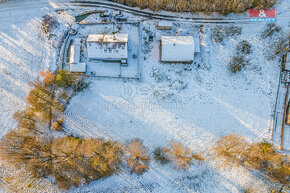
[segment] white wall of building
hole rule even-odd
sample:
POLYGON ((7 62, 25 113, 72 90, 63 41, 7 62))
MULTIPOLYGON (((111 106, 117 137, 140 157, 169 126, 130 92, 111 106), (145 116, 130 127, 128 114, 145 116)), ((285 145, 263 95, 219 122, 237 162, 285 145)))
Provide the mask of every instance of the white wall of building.
POLYGON ((110 35, 100 35, 96 34, 98 35, 89 35, 87 40, 87 44, 88 56, 90 59, 111 60, 118 60, 127 59, 128 57, 128 34, 110 35))

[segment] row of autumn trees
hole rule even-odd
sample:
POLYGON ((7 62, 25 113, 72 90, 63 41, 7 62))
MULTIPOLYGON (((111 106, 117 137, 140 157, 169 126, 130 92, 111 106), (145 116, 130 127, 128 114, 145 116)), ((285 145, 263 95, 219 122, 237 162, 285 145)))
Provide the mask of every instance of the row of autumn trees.
MULTIPOLYGON (((36 136, 25 135, 17 130, 13 130, 2 138, 0 143, 1 147, 1 159, 11 166, 23 168, 30 173, 32 178, 44 178, 49 176, 53 176, 57 184, 60 189, 68 189, 72 186, 77 186, 112 175, 125 169, 129 169, 130 173, 140 175, 149 170, 149 166, 151 159, 149 154, 141 139, 137 138, 131 140, 123 145, 110 140, 106 141, 97 138, 85 139, 70 136, 55 138, 47 138, 36 136)), ((178 169, 188 170, 194 159, 200 161, 204 161, 204 158, 198 154, 193 154, 191 150, 185 147, 180 143, 172 141, 169 148, 161 154, 163 155, 155 154, 156 161, 167 162, 172 161, 178 169)))
POLYGON ((164 10, 168 11, 181 12, 201 12, 208 13, 217 12, 222 14, 237 13, 242 13, 250 9, 265 9, 272 8, 276 4, 277 0, 235 0, 237 1, 229 0, 145 0, 110 0, 112 1, 124 4, 129 6, 138 7, 142 9, 148 8, 155 11, 164 10))

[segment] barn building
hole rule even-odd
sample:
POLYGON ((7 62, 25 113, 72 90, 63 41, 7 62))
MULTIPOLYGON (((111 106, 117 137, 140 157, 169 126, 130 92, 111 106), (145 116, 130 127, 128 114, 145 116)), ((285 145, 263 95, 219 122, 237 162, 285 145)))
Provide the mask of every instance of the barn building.
POLYGON ((200 47, 195 45, 194 37, 190 36, 162 36, 161 38, 160 53, 160 58, 161 62, 167 62, 186 63, 190 63, 194 61, 194 55, 196 48, 194 47, 200 47))

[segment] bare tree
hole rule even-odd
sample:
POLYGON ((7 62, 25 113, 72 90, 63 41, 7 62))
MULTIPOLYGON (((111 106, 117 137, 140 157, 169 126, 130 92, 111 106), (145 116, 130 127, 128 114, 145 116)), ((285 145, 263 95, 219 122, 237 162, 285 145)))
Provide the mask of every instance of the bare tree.
POLYGON ((255 143, 251 144, 249 148, 246 150, 245 157, 246 157, 245 161, 245 165, 251 168, 257 169, 264 173, 266 178, 271 181, 277 184, 281 185, 280 188, 279 192, 281 192, 284 188, 289 189, 290 189, 289 183, 290 169, 290 163, 288 159, 286 158, 274 148, 272 144, 266 142, 263 142, 259 143, 255 143))
POLYGON ((58 177, 58 180, 61 184, 61 186, 70 187, 69 185, 79 186, 84 183, 94 180, 99 179, 105 176, 109 176, 118 171, 120 167, 123 154, 122 146, 112 141, 108 141, 106 142, 100 139, 83 139, 71 137, 66 137, 64 138, 60 138, 54 141, 52 145, 52 153, 57 156, 53 159, 54 171, 54 175, 58 177))
POLYGON ((32 173, 36 177, 45 176, 51 174, 52 161, 51 161, 53 157, 51 153, 51 147, 50 143, 47 143, 43 138, 39 138, 25 134, 21 133, 21 131, 12 130, 1 139, 0 144, 0 156, 2 160, 14 166, 24 166, 26 170, 32 173))
POLYGON ((271 143, 263 142, 249 144, 245 142, 244 138, 238 135, 228 135, 220 139, 217 144, 213 149, 216 158, 223 159, 224 166, 234 166, 232 165, 240 166, 240 165, 244 166, 248 169, 257 169, 263 174, 265 178, 280 186, 279 192, 282 192, 283 189, 290 189, 289 185, 290 167, 290 163, 288 158, 284 156, 273 147, 271 143))
POLYGON ((279 153, 276 150, 272 145, 272 144, 266 142, 262 142, 260 143, 254 143, 249 146, 246 150, 244 154, 245 154, 245 158, 244 163, 248 166, 255 169, 266 170, 267 170, 267 168, 275 166, 276 164, 280 164, 283 160, 283 156, 279 153))
POLYGON ((133 139, 132 139, 127 147, 128 158, 127 159, 127 164, 129 168, 131 173, 135 173, 139 175, 149 170, 150 156, 147 152, 146 147, 143 145, 143 141, 141 139, 137 138, 133 139))
POLYGON ((33 111, 36 115, 37 114, 39 119, 43 121, 47 121, 49 122, 49 126, 51 129, 53 122, 53 121, 57 116, 57 115, 62 113, 64 110, 64 106, 56 97, 55 90, 54 86, 48 85, 45 84, 39 81, 31 83, 34 88, 30 91, 28 97, 27 95, 26 99, 30 105, 30 107, 33 111))
POLYGON ((289 160, 285 160, 281 162, 280 163, 280 164, 276 166, 272 166, 268 168, 266 174, 267 172, 267 178, 271 181, 277 184, 280 184, 279 192, 281 192, 285 189, 289 191, 290 189, 290 183, 289 185, 290 177, 290 162, 289 160))
POLYGON ((168 151, 169 157, 173 162, 178 170, 182 169, 186 171, 187 170, 188 170, 194 160, 203 161, 205 160, 202 156, 201 154, 193 154, 190 148, 187 147, 182 144, 182 143, 174 141, 171 141, 170 143, 170 147, 168 151))
POLYGON ((38 129, 37 126, 37 120, 36 116, 31 108, 27 108, 26 110, 20 111, 15 112, 13 116, 13 119, 18 122, 18 129, 23 130, 30 132, 32 132, 36 134, 42 134, 43 132, 38 129))
POLYGON ((219 141, 218 141, 216 146, 212 149, 214 154, 215 158, 219 159, 223 159, 223 166, 230 166, 237 165, 239 166, 244 160, 244 153, 248 145, 245 141, 243 137, 239 135, 230 135, 222 137, 219 141))

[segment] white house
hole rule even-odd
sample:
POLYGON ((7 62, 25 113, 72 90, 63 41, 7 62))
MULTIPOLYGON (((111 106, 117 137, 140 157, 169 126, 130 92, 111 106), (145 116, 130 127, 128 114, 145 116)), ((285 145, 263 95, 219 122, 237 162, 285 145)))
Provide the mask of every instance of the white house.
POLYGON ((81 45, 81 39, 77 38, 73 40, 75 41, 74 42, 71 46, 70 49, 70 53, 69 66, 70 72, 79 73, 85 73, 86 71, 86 64, 84 63, 80 63, 80 59, 81 45))
POLYGON ((87 39, 87 43, 88 57, 91 59, 101 60, 118 61, 126 61, 128 57, 128 34, 118 34, 114 35, 102 34, 90 34, 87 39))
POLYGON ((193 37, 191 36, 162 36, 161 39, 161 43, 160 50, 161 48, 160 54, 160 58, 162 62, 174 62, 189 63, 193 62, 194 58, 195 48, 195 42, 193 37))

